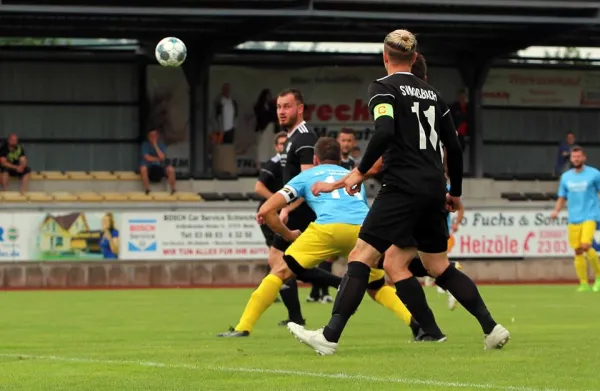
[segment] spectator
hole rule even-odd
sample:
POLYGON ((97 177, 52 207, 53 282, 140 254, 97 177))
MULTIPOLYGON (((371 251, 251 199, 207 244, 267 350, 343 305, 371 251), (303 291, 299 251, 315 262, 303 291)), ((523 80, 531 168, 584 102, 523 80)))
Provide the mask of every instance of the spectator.
POLYGON ((559 176, 563 173, 571 168, 570 157, 571 149, 575 143, 575 136, 573 132, 568 132, 565 140, 562 141, 559 145, 556 162, 555 169, 555 175, 559 176))
POLYGON ((463 89, 458 92, 457 100, 450 107, 451 114, 457 130, 459 142, 464 152, 466 145, 466 138, 468 135, 468 111, 467 98, 466 91, 463 89))
POLYGON ((356 163, 351 155, 353 150, 356 145, 356 133, 353 129, 347 128, 342 128, 338 134, 337 140, 340 145, 341 153, 341 166, 351 171, 356 165, 356 163))
POLYGON ((217 144, 233 144, 234 142, 236 121, 238 114, 237 102, 231 98, 231 91, 230 84, 226 83, 222 85, 222 90, 215 103, 215 118, 217 130, 217 144))
POLYGON ((257 140, 257 161, 259 164, 267 160, 272 156, 273 138, 277 130, 277 121, 276 106, 271 93, 270 89, 263 89, 260 94, 254 106, 254 114, 256 122, 255 129, 257 140))
POLYGON ((152 130, 148 133, 147 140, 142 143, 141 149, 142 159, 140 169, 140 174, 142 178, 143 184, 146 194, 150 194, 150 182, 157 183, 161 181, 165 177, 167 177, 171 190, 171 194, 176 193, 175 184, 175 171, 173 167, 166 162, 166 145, 159 139, 158 130, 152 130))
POLYGON ((9 177, 16 177, 21 179, 21 193, 26 193, 31 170, 27 165, 27 159, 25 151, 22 145, 18 141, 16 134, 11 134, 0 150, 0 166, 2 178, 2 186, 5 191, 8 189, 9 177))
POLYGON ((359 146, 357 145, 352 149, 351 156, 353 159, 357 167, 360 163, 361 159, 361 150, 359 146))

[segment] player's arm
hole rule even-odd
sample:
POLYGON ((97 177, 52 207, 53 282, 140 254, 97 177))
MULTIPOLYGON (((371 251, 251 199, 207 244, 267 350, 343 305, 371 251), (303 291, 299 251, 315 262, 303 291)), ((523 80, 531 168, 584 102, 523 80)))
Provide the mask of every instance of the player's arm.
POLYGON ((551 218, 555 219, 564 207, 568 196, 568 190, 563 176, 561 176, 559 187, 557 195, 558 197, 553 211, 551 214, 551 218))
POLYGON ((458 227, 464 216, 465 210, 464 205, 461 203, 458 208, 455 222, 452 225, 452 231, 455 232, 458 230, 458 227))
POLYGON ((260 208, 258 214, 273 231, 289 241, 293 241, 294 237, 292 233, 281 220, 277 213, 280 210, 286 207, 286 205, 294 201, 303 196, 304 180, 302 173, 294 178, 280 190, 267 200, 260 208))
POLYGON ((449 192, 452 197, 460 197, 462 193, 463 167, 463 152, 459 142, 455 126, 447 104, 440 98, 438 101, 442 115, 440 126, 440 139, 446 150, 445 154, 447 161, 448 173, 448 177, 450 181, 450 190, 449 192))
POLYGON ((369 109, 373 114, 375 130, 368 144, 362 159, 357 169, 362 175, 366 175, 383 154, 387 148, 391 139, 393 138, 395 126, 394 111, 395 97, 384 85, 376 81, 369 86, 369 109))
POLYGON ((278 214, 278 211, 286 207, 288 202, 286 197, 280 191, 272 195, 261 207, 258 212, 258 216, 262 218, 267 225, 276 233, 288 241, 292 241, 293 239, 292 233, 281 220, 278 214))
MULTIPOLYGON (((312 191, 313 195, 317 196, 321 193, 330 193, 335 190, 340 189, 345 187, 345 182, 350 176, 354 170, 358 170, 355 168, 343 177, 336 181, 332 183, 324 182, 320 181, 313 184, 312 191)), ((379 173, 383 168, 383 159, 381 156, 369 171, 364 175, 364 179, 367 179, 379 173)))

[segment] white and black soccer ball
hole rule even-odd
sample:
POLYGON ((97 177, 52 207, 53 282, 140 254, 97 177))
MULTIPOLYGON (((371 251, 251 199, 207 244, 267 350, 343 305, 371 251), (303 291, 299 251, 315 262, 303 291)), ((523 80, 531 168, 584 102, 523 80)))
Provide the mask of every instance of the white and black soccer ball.
POLYGON ((167 67, 177 67, 184 63, 187 56, 187 49, 183 41, 175 37, 166 37, 158 43, 155 49, 155 56, 160 65, 167 67))

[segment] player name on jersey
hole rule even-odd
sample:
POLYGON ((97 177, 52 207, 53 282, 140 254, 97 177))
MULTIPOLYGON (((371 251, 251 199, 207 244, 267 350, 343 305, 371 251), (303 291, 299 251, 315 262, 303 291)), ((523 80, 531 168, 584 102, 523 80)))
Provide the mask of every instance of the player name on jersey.
POLYGON ((436 93, 434 91, 416 87, 405 85, 401 85, 399 88, 403 96, 411 96, 415 97, 419 99, 427 99, 432 100, 437 102, 438 98, 436 93))

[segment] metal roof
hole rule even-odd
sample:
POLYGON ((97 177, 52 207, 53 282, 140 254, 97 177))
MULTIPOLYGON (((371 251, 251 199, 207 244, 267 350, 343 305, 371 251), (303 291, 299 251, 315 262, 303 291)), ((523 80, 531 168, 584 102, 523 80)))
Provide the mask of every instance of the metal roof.
POLYGON ((337 42, 381 42, 389 31, 399 28, 405 28, 417 33, 420 49, 430 57, 434 55, 455 60, 468 55, 504 55, 532 45, 571 46, 600 46, 600 3, 596 0, 338 0, 175 0, 166 1, 145 0, 143 7, 133 0, 87 0, 83 6, 81 0, 0 0, 0 36, 133 38, 152 42, 165 36, 177 36, 191 44, 226 52, 239 43, 250 40, 337 42))

